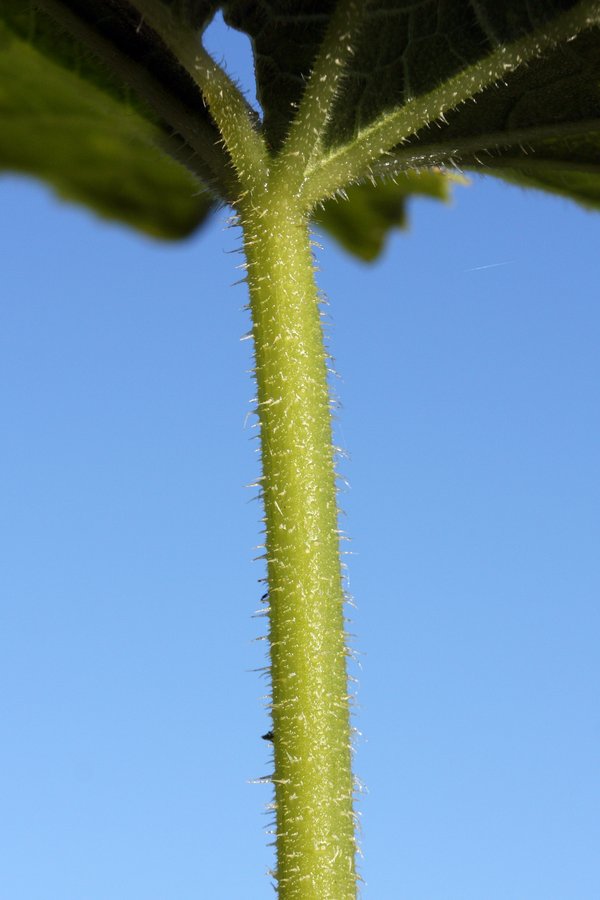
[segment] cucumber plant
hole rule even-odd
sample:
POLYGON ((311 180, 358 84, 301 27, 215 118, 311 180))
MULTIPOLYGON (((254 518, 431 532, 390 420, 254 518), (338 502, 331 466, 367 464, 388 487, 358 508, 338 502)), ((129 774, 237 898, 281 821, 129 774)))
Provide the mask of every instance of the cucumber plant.
POLYGON ((155 236, 177 239, 201 226, 217 203, 231 206, 242 229, 254 348, 261 449, 270 663, 277 887, 281 900, 349 900, 357 895, 356 850, 344 604, 328 379, 311 240, 311 222, 317 221, 351 252, 366 260, 377 257, 389 229, 403 223, 405 198, 412 192, 444 197, 456 171, 473 170, 566 195, 590 206, 600 206, 600 0, 537 0, 536 4, 489 0, 264 0, 1 0, 0 67, 2 71, 0 165, 47 179, 61 194, 155 236), (229 24, 252 38, 260 112, 252 107, 238 86, 203 47, 202 34, 219 9, 229 24))

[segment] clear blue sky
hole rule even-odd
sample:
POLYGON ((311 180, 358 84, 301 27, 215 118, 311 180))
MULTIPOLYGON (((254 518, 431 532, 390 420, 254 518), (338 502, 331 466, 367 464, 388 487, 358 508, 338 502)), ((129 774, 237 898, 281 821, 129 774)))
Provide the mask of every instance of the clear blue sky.
MULTIPOLYGON (((258 608, 263 571, 257 556, 260 509, 244 486, 259 473, 250 408, 250 347, 238 339, 249 327, 243 286, 233 287, 240 235, 217 216, 206 232, 177 247, 154 243, 56 201, 46 189, 22 179, 0 181, 3 287, 0 300, 0 685, 0 900, 260 900, 273 895, 265 871, 273 861, 266 834, 268 786, 247 783, 270 771, 263 680, 251 671, 265 663, 258 608)), ((330 300, 329 341, 340 377, 338 439, 351 456, 339 466, 352 486, 340 496, 352 542, 349 570, 355 648, 362 653, 356 712, 357 773, 369 791, 361 797, 364 900, 596 900, 600 895, 600 665, 598 661, 600 577, 600 302, 598 258, 600 218, 562 200, 482 180, 456 191, 452 207, 416 200, 410 234, 393 236, 383 260, 371 268, 353 261, 325 240, 319 281, 330 300)))

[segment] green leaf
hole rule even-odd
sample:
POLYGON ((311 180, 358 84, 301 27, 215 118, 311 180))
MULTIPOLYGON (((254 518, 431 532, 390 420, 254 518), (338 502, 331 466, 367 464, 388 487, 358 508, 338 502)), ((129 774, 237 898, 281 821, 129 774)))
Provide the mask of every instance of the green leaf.
MULTIPOLYGON (((590 1, 587 5, 597 24, 577 36, 567 33, 552 52, 540 55, 476 97, 474 103, 464 104, 417 134, 378 169, 392 173, 411 166, 455 163, 461 166, 493 171, 515 181, 562 192, 589 205, 596 205, 600 187, 600 37, 598 4, 590 1)), ((526 35, 535 37, 537 30, 579 4, 574 0, 502 0, 436 0, 371 0, 366 7, 363 27, 326 134, 326 144, 332 148, 350 140, 384 114, 437 87, 467 66, 475 64, 500 46, 526 35)), ((232 0, 224 5, 227 21, 251 35, 255 49, 258 89, 267 137, 274 148, 280 147, 288 131, 291 111, 297 107, 335 5, 331 0, 273 0, 267 5, 241 0, 232 0)))
POLYGON ((214 206, 214 197, 199 184, 197 177, 167 155, 160 146, 168 138, 154 116, 145 110, 132 92, 126 90, 69 36, 55 27, 52 21, 23 4, 2 2, 0 22, 0 167, 45 179, 63 197, 90 205, 102 215, 125 223, 157 238, 182 238, 197 228, 214 206))
POLYGON ((406 199, 412 195, 421 195, 440 200, 449 200, 450 181, 459 181, 464 183, 464 179, 437 170, 404 172, 394 181, 356 184, 349 187, 342 196, 330 199, 315 211, 313 218, 316 224, 328 232, 348 251, 366 262, 373 261, 381 254, 390 231, 394 228, 406 228, 406 199))
POLYGON ((541 189, 578 201, 581 205, 590 209, 600 209, 600 166, 596 165, 593 170, 589 172, 577 167, 571 169, 566 166, 557 168, 543 160, 521 165, 518 169, 492 169, 490 173, 516 185, 541 189))
POLYGON ((472 104, 448 115, 446 127, 421 133, 397 154, 400 160, 405 153, 417 154, 417 160, 446 162, 452 157, 464 167, 494 174, 521 185, 540 188, 565 195, 590 207, 600 208, 600 30, 595 29, 560 47, 531 67, 511 74, 502 87, 487 90, 472 104))
MULTIPOLYGON (((219 7, 230 24, 245 31, 253 40, 259 98, 264 116, 260 127, 272 151, 281 148, 337 3, 333 0, 224 0, 37 0, 33 2, 1 0, 0 11, 0 166, 45 178, 64 196, 89 204, 103 214, 164 238, 186 235, 205 219, 217 196, 229 202, 236 198, 228 156, 194 79, 193 65, 184 66, 174 47, 181 38, 191 48, 219 7), (176 23, 177 40, 171 44, 160 28, 166 17, 176 23)), ((371 166, 373 175, 400 177, 400 173, 447 165, 488 172, 508 180, 557 192, 594 207, 600 204, 600 3, 595 0, 364 0, 364 17, 349 64, 323 133, 324 152, 333 152, 391 112, 441 86, 466 67, 478 64, 505 42, 538 35, 548 22, 560 22, 563 12, 585 9, 596 24, 575 34, 565 32, 551 51, 545 51, 474 97, 414 134, 371 166)), ((350 187, 349 201, 328 202, 314 217, 359 257, 372 260, 380 251, 387 231, 403 224, 406 191, 422 192, 423 176, 414 174, 394 186, 378 176, 376 186, 350 187)))
MULTIPOLYGON (((329 142, 333 144, 349 139, 358 129, 368 126, 376 117, 435 87, 467 65, 476 62, 501 43, 513 40, 575 4, 575 0, 540 0, 526 4, 521 0, 450 0, 416 0, 372 0, 367 3, 363 26, 329 132, 329 142)), ((290 112, 298 104, 336 3, 332 0, 273 0, 268 5, 241 0, 224 2, 227 22, 251 35, 255 50, 259 98, 264 111, 266 131, 274 147, 280 145, 288 130, 290 112)))
POLYGON ((210 21, 215 11, 220 5, 218 0, 162 0, 163 3, 171 9, 176 16, 194 30, 203 30, 210 21))

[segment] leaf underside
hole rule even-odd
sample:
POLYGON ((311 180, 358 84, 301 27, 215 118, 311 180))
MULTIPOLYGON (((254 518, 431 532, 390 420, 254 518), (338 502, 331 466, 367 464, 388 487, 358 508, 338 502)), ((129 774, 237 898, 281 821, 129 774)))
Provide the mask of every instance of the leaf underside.
POLYGON ((330 199, 315 211, 313 218, 317 226, 325 230, 339 242, 343 248, 365 262, 372 262, 382 253, 390 229, 407 227, 406 200, 412 196, 424 196, 439 200, 448 200, 452 181, 465 182, 461 178, 450 176, 439 170, 431 169, 420 171, 409 171, 402 173, 394 180, 360 183, 349 186, 343 197, 330 199))
POLYGON ((50 20, 19 3, 1 3, 0 44, 0 168, 42 178, 53 186, 61 197, 89 205, 102 216, 124 223, 154 237, 173 240, 189 235, 204 221, 216 201, 189 171, 158 148, 164 137, 160 124, 144 110, 133 93, 111 78, 110 73, 50 20))
POLYGON ((464 148, 456 156, 460 166, 495 174, 517 183, 539 187, 568 196, 590 207, 600 208, 600 30, 585 33, 555 50, 536 63, 507 77, 505 84, 488 89, 477 100, 448 115, 446 125, 441 129, 434 127, 416 136, 412 143, 420 146, 420 152, 434 159, 440 154, 447 160, 456 146, 464 148))
MULTIPOLYGON (((89 204, 98 211, 154 235, 173 238, 189 234, 206 218, 218 195, 227 198, 182 130, 110 67, 95 46, 91 51, 31 3, 0 0, 0 167, 43 177, 64 196, 89 204)), ((349 250, 366 261, 379 255, 389 229, 404 225, 406 196, 415 192, 445 198, 449 185, 439 166, 481 171, 518 183, 560 193, 591 207, 600 207, 600 29, 596 26, 564 38, 556 47, 507 75, 505 79, 417 133, 372 168, 378 182, 349 186, 344 195, 316 210, 314 218, 349 250)), ((324 152, 346 143, 384 114, 429 91, 505 44, 531 34, 578 4, 572 0, 365 0, 364 20, 324 137, 324 152)), ((163 0, 182 27, 199 36, 219 8, 229 24, 249 34, 255 54, 257 91, 263 114, 261 130, 272 153, 281 148, 336 5, 334 0, 233 0, 163 0)), ((129 57, 202 127, 211 145, 217 146, 218 133, 189 75, 144 21, 145 0, 52 0, 53 9, 64 7, 91 28, 102 31, 103 41, 129 57)))

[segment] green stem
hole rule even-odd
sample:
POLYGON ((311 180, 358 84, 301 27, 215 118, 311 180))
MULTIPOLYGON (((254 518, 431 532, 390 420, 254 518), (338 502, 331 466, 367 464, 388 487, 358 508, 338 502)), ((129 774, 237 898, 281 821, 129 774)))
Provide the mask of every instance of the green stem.
POLYGON ((274 192, 245 200, 240 209, 248 267, 261 433, 264 501, 270 610, 271 676, 275 771, 277 873, 280 900, 352 900, 356 897, 355 850, 348 691, 334 463, 326 361, 307 221, 292 196, 274 192))
POLYGON ((292 123, 282 152, 278 160, 278 170, 288 185, 299 189, 307 169, 313 158, 320 153, 322 141, 344 78, 347 65, 352 54, 366 7, 364 0, 339 0, 314 64, 297 113, 292 123))
POLYGON ((231 79, 203 47, 198 47, 195 52, 192 69, 211 113, 214 117, 222 136, 223 141, 230 155, 242 189, 250 191, 263 188, 268 177, 268 167, 269 161, 265 141, 256 128, 252 118, 251 111, 243 95, 231 79))
POLYGON ((263 187, 266 180, 269 160, 265 142, 256 127, 255 114, 238 87, 200 44, 196 32, 181 22, 161 0, 135 0, 135 6, 168 47, 197 84, 218 127, 224 144, 229 154, 242 190, 253 190, 256 185, 263 187))
MULTIPOLYGON (((523 145, 529 146, 566 137, 582 137, 600 133, 600 118, 548 125, 534 125, 505 132, 482 133, 471 137, 464 137, 428 144, 420 140, 418 147, 410 144, 375 162, 371 167, 373 176, 391 177, 417 167, 448 165, 454 162, 471 167, 477 166, 486 171, 498 164, 514 166, 524 162, 528 167, 539 158, 523 154, 523 145), (478 154, 488 154, 479 164, 477 158, 478 154), (521 152, 510 155, 515 148, 521 152), (502 152, 502 157, 497 156, 497 152, 502 152)), ((587 167, 575 162, 572 167, 582 171, 587 167)), ((552 159, 552 166, 565 165, 558 160, 552 159)), ((542 156, 539 160, 542 164, 547 164, 548 160, 542 156)), ((597 171, 598 166, 592 166, 592 171, 597 171)))

